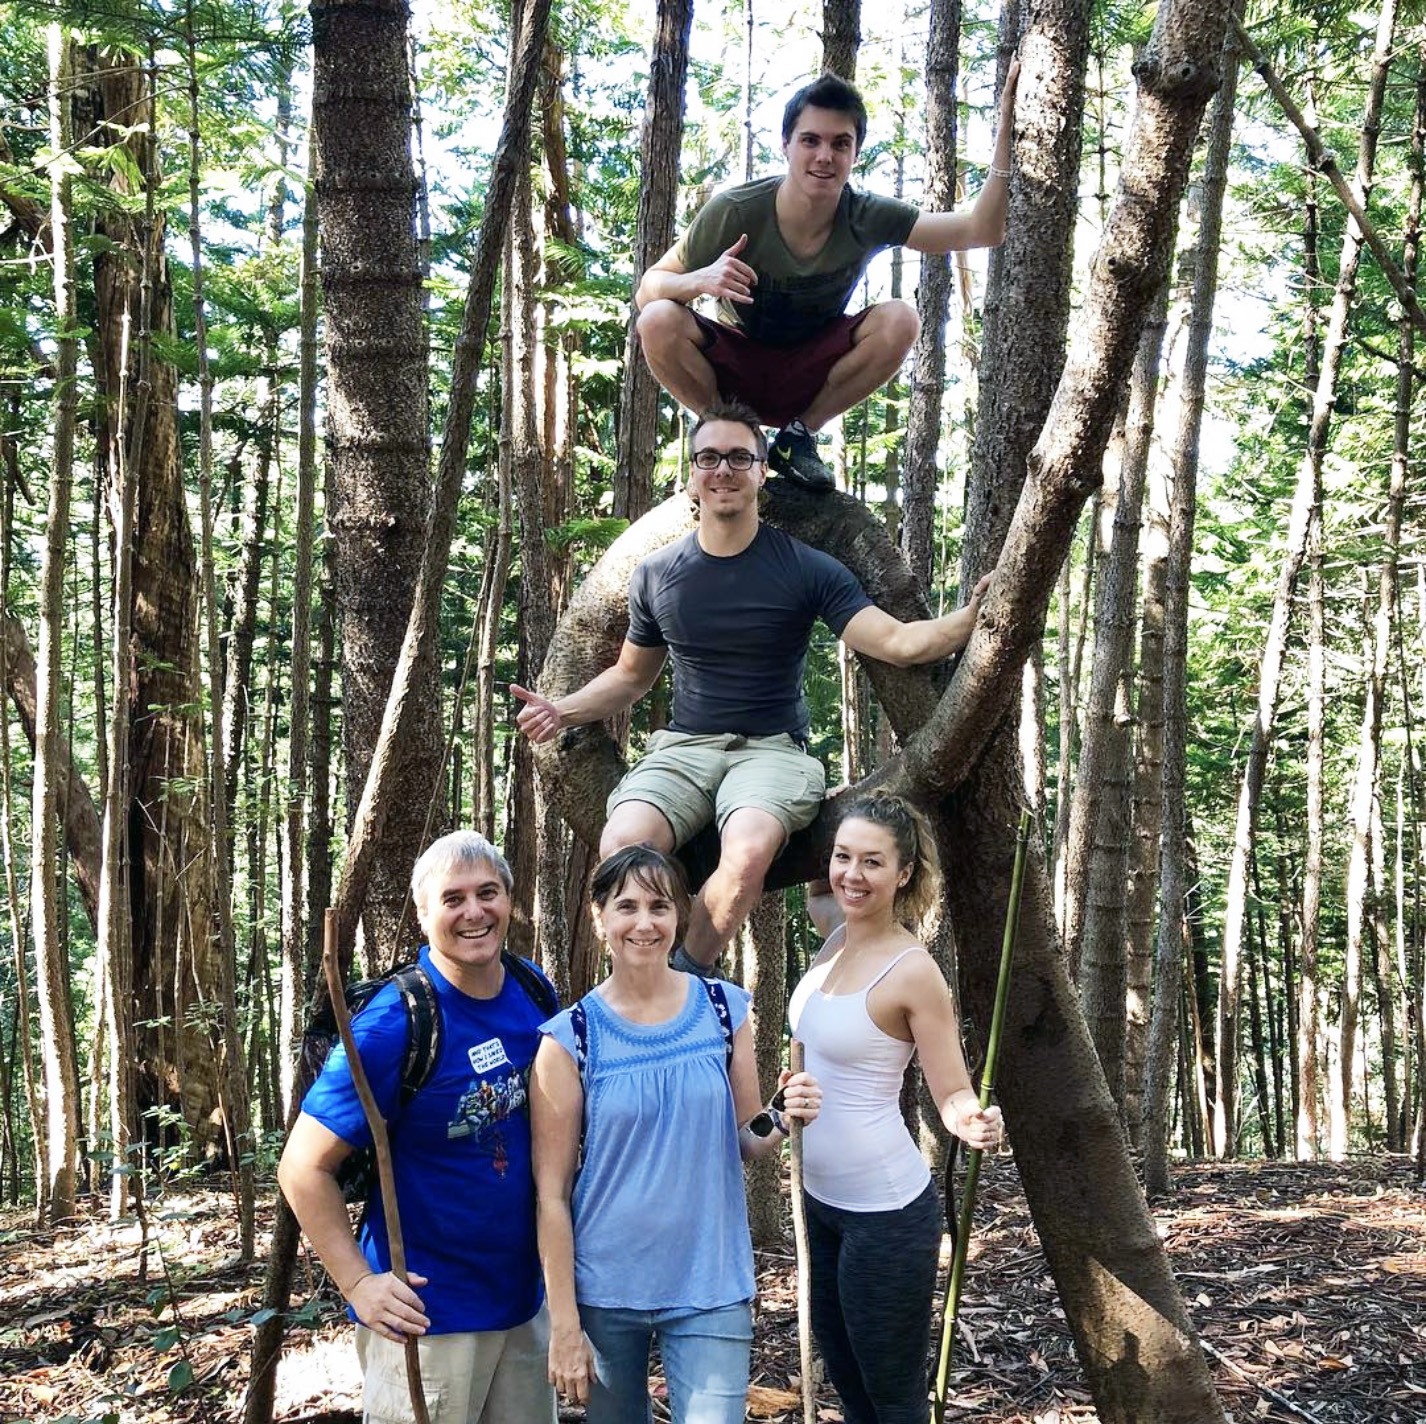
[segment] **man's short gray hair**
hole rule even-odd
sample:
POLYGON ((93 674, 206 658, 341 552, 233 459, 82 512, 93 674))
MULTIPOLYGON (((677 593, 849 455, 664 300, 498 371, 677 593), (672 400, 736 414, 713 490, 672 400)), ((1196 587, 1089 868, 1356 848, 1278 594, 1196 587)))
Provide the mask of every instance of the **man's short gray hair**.
POLYGON ((411 892, 418 911, 424 906, 423 896, 425 885, 432 877, 479 864, 489 865, 499 877, 508 893, 513 893, 513 874, 505 857, 483 834, 469 830, 457 830, 440 837, 423 852, 414 865, 411 878, 411 892))

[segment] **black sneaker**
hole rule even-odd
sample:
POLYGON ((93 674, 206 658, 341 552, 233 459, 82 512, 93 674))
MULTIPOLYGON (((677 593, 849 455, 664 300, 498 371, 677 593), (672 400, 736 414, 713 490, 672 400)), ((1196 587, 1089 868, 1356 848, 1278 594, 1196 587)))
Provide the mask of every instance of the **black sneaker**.
POLYGON ((778 432, 769 451, 768 465, 773 472, 806 489, 821 493, 834 490, 835 478, 832 469, 818 457, 816 437, 798 422, 793 422, 778 432))

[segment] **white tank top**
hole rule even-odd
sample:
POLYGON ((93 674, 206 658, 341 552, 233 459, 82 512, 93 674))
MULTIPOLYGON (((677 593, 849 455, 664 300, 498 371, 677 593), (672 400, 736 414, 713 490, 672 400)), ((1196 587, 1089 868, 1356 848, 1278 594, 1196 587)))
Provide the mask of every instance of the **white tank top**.
POLYGON ((930 1171, 905 1125, 899 1106, 900 1087, 915 1046, 887 1034, 873 1022, 867 1007, 868 993, 902 958, 920 948, 913 945, 894 957, 866 988, 852 993, 828 995, 821 990, 831 964, 815 965, 796 986, 789 1003, 789 1021, 794 1035, 805 1045, 805 1069, 819 1080, 824 1097, 818 1118, 803 1130, 803 1177, 806 1190, 821 1203, 851 1211, 895 1210, 917 1199, 930 1179, 930 1171))

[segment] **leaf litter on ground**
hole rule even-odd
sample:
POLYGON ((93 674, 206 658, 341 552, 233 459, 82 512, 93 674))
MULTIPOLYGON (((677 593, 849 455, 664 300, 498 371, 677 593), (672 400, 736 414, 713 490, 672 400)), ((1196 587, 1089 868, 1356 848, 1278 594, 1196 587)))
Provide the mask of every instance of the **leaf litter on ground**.
MULTIPOLYGON (((1293 1424, 1410 1424, 1426 1415, 1426 1204, 1406 1159, 1377 1156, 1338 1163, 1211 1163, 1178 1165, 1172 1195, 1152 1208, 1225 1407, 1233 1418, 1293 1424)), ((100 1201, 62 1229, 36 1229, 19 1210, 0 1211, 0 1423, 193 1424, 241 1419, 253 1324, 260 1307, 265 1241, 252 1264, 236 1260, 237 1225, 226 1183, 170 1194, 152 1212, 143 1260, 137 1223, 110 1223, 100 1201)), ((1010 1424, 1086 1424, 1097 1419, 1010 1159, 998 1159, 981 1179, 946 1418, 1010 1424)), ((352 1424, 359 1418, 357 1369, 349 1325, 325 1274, 306 1256, 299 1262, 288 1344, 278 1375, 277 1424, 352 1424)), ((794 1259, 787 1245, 758 1253, 759 1302, 748 1417, 771 1424, 800 1424, 802 1413, 794 1259)), ((836 1395, 817 1371, 817 1418, 824 1424, 841 1421, 836 1395)), ((668 1419, 666 1390, 656 1390, 655 1419, 668 1419)), ((584 1411, 565 1407, 560 1418, 573 1424, 584 1411)))

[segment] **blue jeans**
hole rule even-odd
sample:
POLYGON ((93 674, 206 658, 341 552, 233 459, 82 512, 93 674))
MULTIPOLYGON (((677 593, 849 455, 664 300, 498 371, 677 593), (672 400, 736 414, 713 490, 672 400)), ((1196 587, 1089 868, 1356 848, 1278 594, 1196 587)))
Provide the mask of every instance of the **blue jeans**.
POLYGON ((741 1424, 745 1417, 752 1329, 750 1302, 743 1302, 707 1310, 670 1309, 651 1311, 580 1305, 581 1323, 595 1350, 596 1375, 587 1409, 588 1424, 632 1424, 653 1419, 648 1393, 648 1370, 651 1345, 657 1340, 668 1386, 673 1424, 741 1424))
POLYGON ((842 1402, 845 1424, 924 1424, 928 1416, 926 1364, 929 1349, 932 1308, 943 1222, 934 1182, 913 1201, 898 1210, 855 1212, 826 1205, 805 1193, 809 1248, 811 1317, 814 1333, 830 1378, 842 1402))

